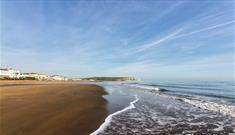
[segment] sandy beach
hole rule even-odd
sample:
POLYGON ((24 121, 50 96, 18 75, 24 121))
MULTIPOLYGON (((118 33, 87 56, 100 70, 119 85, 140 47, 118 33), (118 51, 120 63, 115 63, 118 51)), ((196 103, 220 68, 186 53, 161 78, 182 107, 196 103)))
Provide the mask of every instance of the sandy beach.
POLYGON ((106 100, 102 98, 102 95, 106 94, 103 88, 96 85, 84 84, 54 82, 52 83, 48 82, 44 83, 34 82, 32 84, 23 82, 15 84, 17 82, 1 82, 0 91, 0 134, 3 135, 79 135, 85 135, 90 133, 97 129, 103 121, 107 115, 106 104, 107 104, 106 100))

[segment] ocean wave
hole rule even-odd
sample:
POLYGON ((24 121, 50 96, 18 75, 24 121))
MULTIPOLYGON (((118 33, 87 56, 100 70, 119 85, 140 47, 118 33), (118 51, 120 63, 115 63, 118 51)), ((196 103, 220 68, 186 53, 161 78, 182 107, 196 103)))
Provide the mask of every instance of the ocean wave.
POLYGON ((235 117, 235 106, 223 104, 221 104, 213 102, 201 100, 194 100, 196 99, 192 100, 194 99, 181 98, 181 100, 185 102, 200 108, 205 109, 211 111, 220 113, 224 115, 228 115, 234 117, 235 117))
POLYGON ((167 91, 169 90, 165 89, 153 86, 149 85, 135 84, 124 84, 131 87, 133 87, 138 88, 151 90, 153 92, 162 92, 167 91))
POLYGON ((135 105, 134 105, 137 101, 138 103, 139 98, 136 96, 135 95, 135 100, 131 102, 130 102, 129 106, 128 106, 121 110, 109 115, 105 120, 104 122, 97 130, 90 134, 91 135, 97 135, 101 132, 105 130, 107 126, 111 123, 112 119, 112 117, 119 114, 131 109, 135 108, 135 105))
POLYGON ((169 98, 181 101, 192 105, 202 109, 207 110, 218 113, 225 115, 230 116, 235 118, 235 107, 234 105, 230 105, 219 103, 214 102, 207 100, 205 100, 197 98, 186 98, 174 96, 165 94, 160 94, 162 95, 157 95, 159 96, 167 98, 169 98))
MULTIPOLYGON (((219 86, 210 86, 210 87, 203 85, 204 86, 200 85, 185 85, 187 84, 178 85, 180 84, 176 85, 169 85, 161 84, 155 85, 157 84, 152 84, 149 86, 160 87, 167 88, 180 89, 191 90, 189 89, 194 90, 200 90, 204 89, 202 90, 213 91, 215 90, 220 91, 225 89, 222 88, 217 87, 219 86)), ((149 84, 145 84, 143 85, 147 85, 149 84)))
POLYGON ((128 86, 144 89, 146 89, 151 90, 148 92, 152 92, 159 95, 157 96, 159 96, 167 98, 171 98, 177 100, 179 100, 192 105, 203 109, 219 113, 221 114, 230 116, 235 117, 235 107, 234 105, 230 105, 219 103, 214 102, 207 100, 205 100, 197 98, 191 98, 181 97, 173 95, 164 94, 158 94, 158 92, 159 91, 163 90, 164 91, 166 89, 160 89, 162 88, 152 86, 150 85, 132 84, 128 84, 128 86))

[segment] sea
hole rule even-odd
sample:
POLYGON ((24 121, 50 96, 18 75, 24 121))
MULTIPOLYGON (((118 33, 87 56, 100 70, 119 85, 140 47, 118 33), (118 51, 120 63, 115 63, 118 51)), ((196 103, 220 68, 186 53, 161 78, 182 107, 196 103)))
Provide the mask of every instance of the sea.
POLYGON ((235 81, 142 81, 140 82, 101 82, 97 84, 105 88, 108 94, 104 96, 108 103, 107 107, 109 114, 107 117, 97 130, 90 134, 93 135, 171 135, 228 135, 235 135, 235 81))

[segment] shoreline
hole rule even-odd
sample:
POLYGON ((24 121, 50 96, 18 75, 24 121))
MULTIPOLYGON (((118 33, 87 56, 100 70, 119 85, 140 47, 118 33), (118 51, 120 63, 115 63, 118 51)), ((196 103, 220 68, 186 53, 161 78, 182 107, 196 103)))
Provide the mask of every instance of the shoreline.
MULTIPOLYGON (((90 135, 105 134, 169 134, 183 134, 187 133, 206 134, 226 134, 235 132, 234 127, 234 117, 227 115, 214 111, 197 106, 190 104, 179 99, 179 97, 175 98, 163 92, 158 93, 145 88, 138 88, 126 85, 120 84, 105 84, 107 85, 102 85, 110 94, 105 97, 112 106, 121 106, 125 105, 124 101, 130 101, 129 105, 122 107, 125 109, 121 109, 112 113, 106 118, 104 123, 95 131, 90 135), (137 102, 131 98, 136 95, 140 100, 137 102)), ((209 103, 207 107, 212 107, 215 105, 208 102, 201 101, 205 103, 205 104, 209 103)))
POLYGON ((0 83, 0 84, 6 86, 0 86, 0 115, 1 113, 0 122, 0 134, 5 135, 26 135, 24 134, 37 135, 43 134, 46 135, 55 135, 53 134, 62 135, 66 134, 71 135, 84 134, 89 134, 98 129, 108 115, 107 106, 107 102, 102 96, 106 94, 104 88, 97 85, 91 84, 87 84, 76 82, 33 82, 28 81, 26 82, 17 82, 18 85, 14 85, 16 82, 10 83, 0 83))
POLYGON ((135 100, 131 101, 129 104, 129 106, 126 106, 126 107, 111 114, 110 114, 106 117, 104 122, 100 125, 98 129, 97 129, 93 132, 89 135, 97 135, 101 132, 102 132, 108 127, 111 122, 113 117, 124 112, 128 111, 128 110, 136 108, 134 104, 139 101, 139 99, 135 94, 135 100))

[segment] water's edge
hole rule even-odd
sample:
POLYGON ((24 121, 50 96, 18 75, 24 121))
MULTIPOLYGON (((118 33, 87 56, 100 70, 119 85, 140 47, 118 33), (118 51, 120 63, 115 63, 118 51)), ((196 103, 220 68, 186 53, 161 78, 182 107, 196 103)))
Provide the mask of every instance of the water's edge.
POLYGON ((219 134, 234 133, 235 131, 233 127, 235 124, 235 106, 232 104, 227 104, 227 102, 214 102, 214 100, 207 100, 203 98, 199 98, 198 96, 190 96, 171 94, 173 92, 171 90, 156 86, 128 83, 109 83, 98 83, 97 85, 103 87, 108 94, 104 98, 109 102, 109 106, 106 107, 109 111, 109 115, 105 118, 103 123, 93 132, 89 135, 110 135, 118 133, 125 134, 139 134, 144 133, 148 134, 175 133, 198 133, 219 134), (185 129, 181 128, 183 123, 185 129))
POLYGON ((107 116, 109 117, 106 117, 105 121, 101 124, 99 128, 89 135, 96 135, 101 132, 105 130, 105 128, 109 125, 111 121, 113 116, 120 114, 128 110, 135 108, 135 105, 134 105, 137 101, 138 103, 139 98, 136 96, 135 95, 135 100, 134 100, 128 104, 130 105, 126 107, 121 110, 120 110, 109 115, 107 116))

